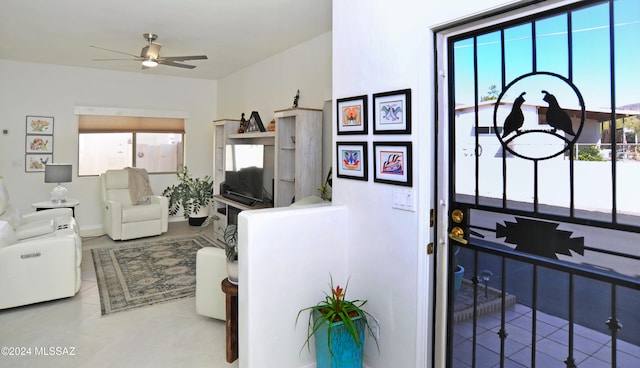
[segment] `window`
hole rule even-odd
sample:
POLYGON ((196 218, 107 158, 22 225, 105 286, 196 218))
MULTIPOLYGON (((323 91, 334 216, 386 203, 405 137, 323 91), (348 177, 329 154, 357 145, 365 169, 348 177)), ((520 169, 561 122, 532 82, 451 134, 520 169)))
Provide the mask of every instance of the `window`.
POLYGON ((477 126, 476 130, 478 134, 490 134, 488 135, 502 134, 502 127, 484 126, 477 126))
POLYGON ((176 172, 182 170, 184 153, 184 118, 168 118, 92 115, 79 115, 79 153, 78 176, 98 175, 109 169, 120 169, 126 167, 134 167, 143 168, 152 173, 161 173, 176 172))

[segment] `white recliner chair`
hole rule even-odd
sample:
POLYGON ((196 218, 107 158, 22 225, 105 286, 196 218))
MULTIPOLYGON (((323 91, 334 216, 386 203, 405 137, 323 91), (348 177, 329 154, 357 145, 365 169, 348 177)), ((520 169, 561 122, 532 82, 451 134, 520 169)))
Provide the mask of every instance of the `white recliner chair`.
POLYGON ((8 194, 2 180, 0 180, 0 309, 15 307, 35 303, 73 296, 79 291, 81 283, 82 246, 78 227, 70 209, 64 208, 41 211, 22 215, 8 204, 8 194))
POLYGON ((162 196, 148 195, 140 202, 132 200, 132 192, 139 192, 132 186, 136 183, 130 184, 130 170, 124 169, 120 170, 108 170, 100 176, 103 227, 106 234, 113 240, 123 240, 160 235, 168 230, 168 198, 162 196))

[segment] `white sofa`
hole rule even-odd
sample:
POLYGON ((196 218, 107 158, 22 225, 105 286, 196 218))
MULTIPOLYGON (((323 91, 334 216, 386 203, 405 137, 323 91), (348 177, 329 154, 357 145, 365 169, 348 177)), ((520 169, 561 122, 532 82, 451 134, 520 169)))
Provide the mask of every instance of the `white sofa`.
POLYGON ((8 205, 8 195, 0 179, 0 309, 8 308, 73 296, 79 291, 81 283, 81 271, 82 249, 81 240, 76 222, 72 215, 72 210, 68 208, 54 209, 21 215, 8 205))
POLYGON ((146 203, 139 203, 132 201, 132 197, 129 176, 129 170, 124 169, 120 170, 108 170, 100 176, 103 227, 106 234, 113 240, 125 240, 158 235, 168 231, 168 198, 161 196, 149 195, 146 203))

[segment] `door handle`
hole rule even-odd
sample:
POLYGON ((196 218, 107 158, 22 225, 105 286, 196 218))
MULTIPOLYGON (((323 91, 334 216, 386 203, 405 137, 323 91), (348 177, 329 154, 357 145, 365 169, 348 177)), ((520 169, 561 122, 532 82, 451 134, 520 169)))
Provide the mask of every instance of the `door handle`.
POLYGON ((455 226, 457 227, 453 227, 448 235, 450 239, 451 239, 462 244, 468 244, 468 242, 464 237, 464 232, 462 228, 455 226))

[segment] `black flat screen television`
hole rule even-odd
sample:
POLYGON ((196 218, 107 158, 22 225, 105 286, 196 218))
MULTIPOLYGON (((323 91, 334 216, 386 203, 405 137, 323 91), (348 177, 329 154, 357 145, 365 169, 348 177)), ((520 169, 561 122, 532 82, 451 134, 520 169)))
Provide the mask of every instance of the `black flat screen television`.
POLYGON ((225 167, 225 176, 224 189, 221 194, 225 197, 251 206, 254 202, 264 202, 264 164, 265 146, 260 144, 226 144, 225 167))

